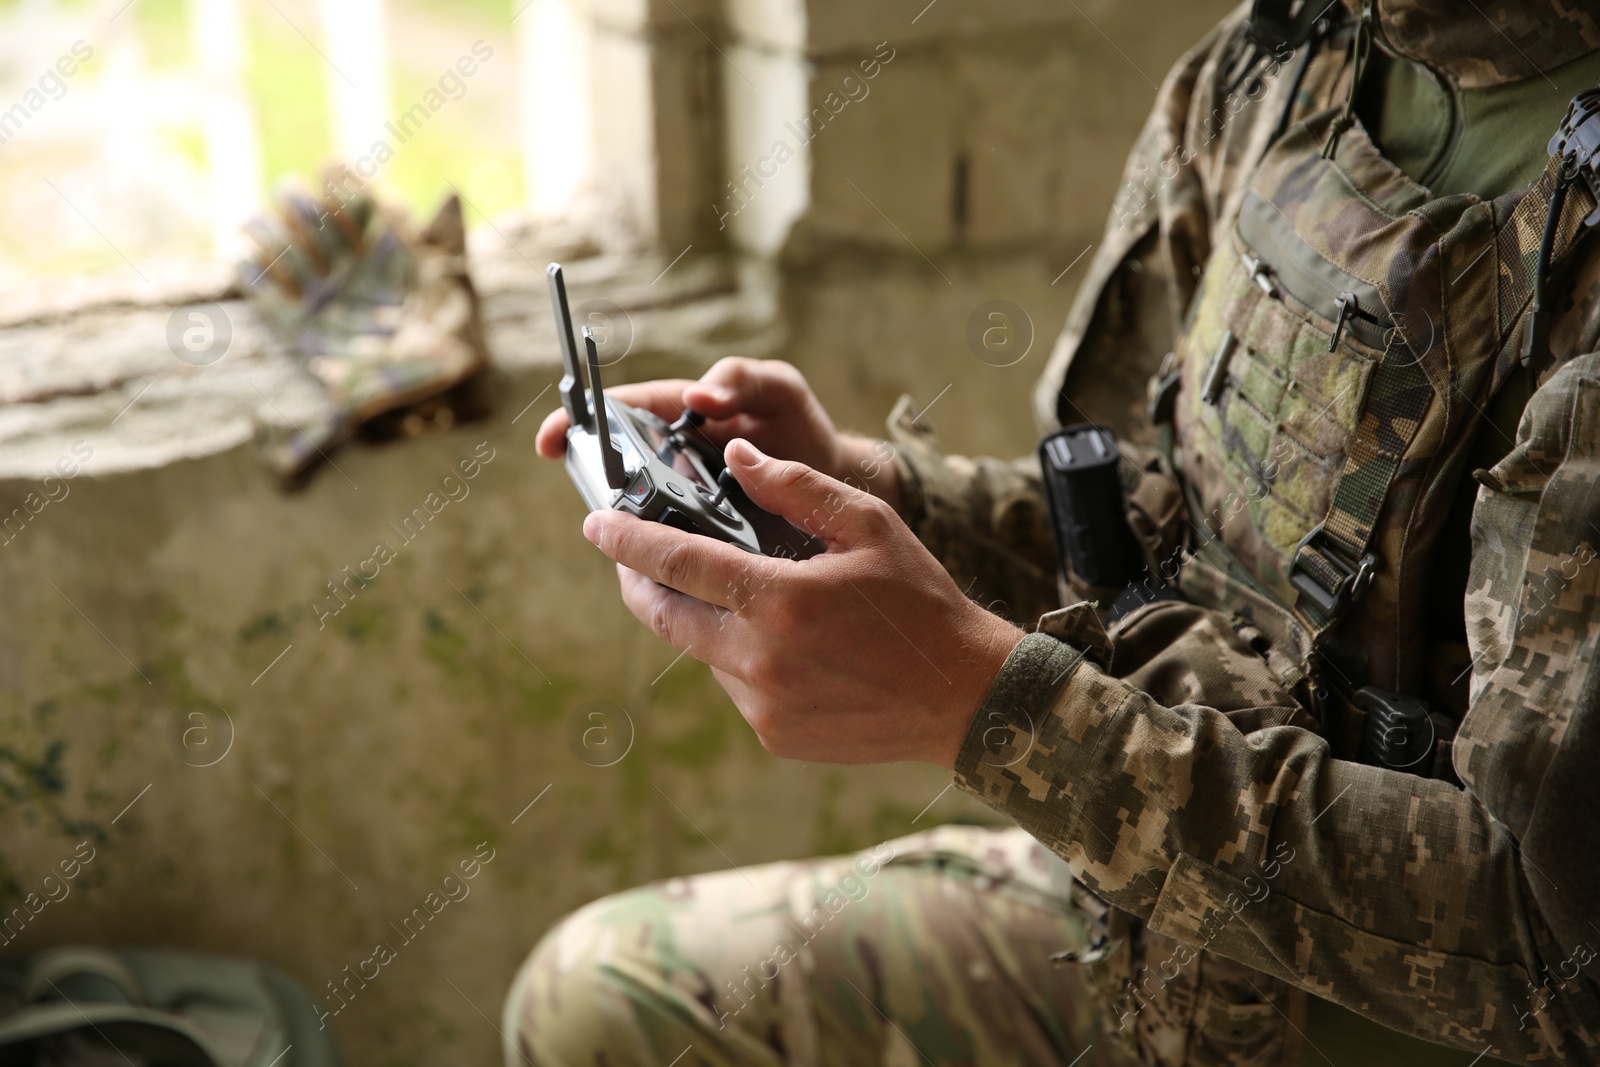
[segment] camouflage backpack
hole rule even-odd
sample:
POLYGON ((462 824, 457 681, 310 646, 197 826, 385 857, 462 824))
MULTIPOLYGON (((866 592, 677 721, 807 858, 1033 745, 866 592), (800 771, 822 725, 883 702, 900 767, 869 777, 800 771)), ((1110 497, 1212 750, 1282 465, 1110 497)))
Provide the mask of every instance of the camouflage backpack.
POLYGON ((64 946, 0 962, 0 1064, 158 1064, 188 1067, 337 1067, 342 1062, 330 1031, 320 1026, 312 999, 306 990, 281 972, 250 962, 188 952, 153 950, 113 950, 86 946, 64 946))

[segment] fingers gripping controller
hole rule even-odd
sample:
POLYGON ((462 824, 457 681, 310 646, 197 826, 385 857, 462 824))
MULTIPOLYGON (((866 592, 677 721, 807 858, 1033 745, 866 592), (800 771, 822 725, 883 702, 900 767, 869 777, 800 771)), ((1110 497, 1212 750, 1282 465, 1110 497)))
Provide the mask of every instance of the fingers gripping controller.
POLYGON ((651 412, 605 397, 596 342, 590 328, 582 330, 588 389, 586 397, 561 267, 552 262, 546 272, 563 360, 562 399, 571 424, 567 432, 566 470, 591 510, 615 509, 729 543, 753 553, 800 559, 823 552, 823 544, 791 523, 754 505, 727 469, 719 450, 693 431, 705 422, 705 415, 688 410, 669 425, 651 412))

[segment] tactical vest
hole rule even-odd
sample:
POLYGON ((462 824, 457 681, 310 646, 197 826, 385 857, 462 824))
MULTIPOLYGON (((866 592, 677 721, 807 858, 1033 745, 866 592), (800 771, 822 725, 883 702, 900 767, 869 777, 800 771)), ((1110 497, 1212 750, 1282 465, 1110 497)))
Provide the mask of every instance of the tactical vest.
MULTIPOLYGON (((1150 384, 1150 417, 1160 430, 1160 458, 1135 445, 1129 519, 1152 564, 1194 604, 1213 611, 1317 719, 1336 759, 1371 761, 1425 775, 1451 777, 1450 745, 1467 700, 1437 700, 1429 656, 1429 599, 1454 599, 1459 613, 1463 591, 1438 580, 1434 556, 1443 536, 1464 536, 1457 498, 1475 490, 1469 477, 1477 435, 1512 433, 1486 415, 1517 379, 1531 388, 1555 369, 1529 325, 1538 262, 1559 267, 1596 217, 1593 170, 1600 148, 1600 93, 1579 98, 1551 149, 1563 152, 1532 185, 1488 201, 1466 194, 1434 197, 1382 154, 1354 110, 1355 84, 1372 29, 1331 8, 1328 24, 1312 27, 1322 5, 1303 5, 1295 27, 1284 4, 1257 0, 1251 23, 1278 12, 1277 39, 1303 43, 1287 89, 1266 94, 1277 126, 1249 139, 1251 164, 1229 155, 1227 187, 1181 190, 1180 213, 1201 196, 1213 219, 1206 257, 1171 353, 1150 384), (1420 713, 1425 735, 1410 727, 1395 732, 1394 723, 1420 713)), ((1090 908, 1092 949, 1070 957, 1086 964, 1113 1032, 1148 1064, 1249 1066, 1297 1062, 1309 998, 1282 980, 1185 946, 1114 907, 1090 908), (1173 963, 1193 956, 1199 966, 1173 974, 1173 963)), ((1064 367, 1040 389, 1058 424, 1085 420, 1065 383, 1073 348, 1064 367)), ((1187 273, 1191 220, 1162 233, 1163 268, 1175 278, 1187 273)), ((1127 614, 1111 628, 1113 647, 1161 613, 1179 614, 1171 604, 1127 614)), ((1202 690, 1217 671, 1188 662, 1163 676, 1202 690)), ((1221 57, 1215 70, 1230 89, 1248 83, 1221 57)), ((1463 680, 1472 670, 1464 645, 1448 676, 1463 680)), ((1258 54, 1282 54, 1271 39, 1249 40, 1255 25, 1243 33, 1258 54)), ((1123 402, 1120 377, 1098 366, 1113 382, 1102 395, 1123 402)), ((1245 733, 1264 725, 1220 707, 1245 733)), ((1098 418, 1110 422, 1114 405, 1086 399, 1098 418)), ((1206 692, 1162 696, 1206 704, 1206 692)), ((1219 638, 1202 655, 1238 649, 1219 638)), ((1353 1015, 1347 1025, 1376 1027, 1353 1015)))
POLYGON ((1521 364, 1540 240, 1556 264, 1573 245, 1596 201, 1586 183, 1560 181, 1557 157, 1534 185, 1487 202, 1467 193, 1433 198, 1385 157, 1329 84, 1300 87, 1305 114, 1288 114, 1248 179, 1235 226, 1210 254, 1178 344, 1152 388, 1154 406, 1170 410, 1169 454, 1188 502, 1190 541, 1177 584, 1192 601, 1233 612, 1264 631, 1294 665, 1290 681, 1320 720, 1338 758, 1370 760, 1449 777, 1449 743, 1464 708, 1421 708, 1424 751, 1406 760, 1373 758, 1423 688, 1432 553, 1463 481, 1474 434, 1498 432, 1483 413, 1521 364), (1556 224, 1544 225, 1558 183, 1556 224))

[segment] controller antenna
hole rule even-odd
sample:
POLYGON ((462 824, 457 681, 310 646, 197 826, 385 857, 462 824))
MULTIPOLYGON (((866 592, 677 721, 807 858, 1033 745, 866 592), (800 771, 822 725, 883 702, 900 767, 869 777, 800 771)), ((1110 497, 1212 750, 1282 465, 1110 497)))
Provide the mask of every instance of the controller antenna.
POLYGON ((592 430, 591 417, 583 389, 583 383, 579 368, 575 337, 561 265, 553 262, 547 266, 548 286, 561 345, 564 372, 559 384, 562 401, 572 425, 592 430))
POLYGON ((582 331, 584 340, 589 381, 591 387, 596 431, 607 481, 610 489, 621 490, 626 488, 628 480, 622 455, 613 443, 610 436, 597 350, 592 328, 585 326, 582 331))

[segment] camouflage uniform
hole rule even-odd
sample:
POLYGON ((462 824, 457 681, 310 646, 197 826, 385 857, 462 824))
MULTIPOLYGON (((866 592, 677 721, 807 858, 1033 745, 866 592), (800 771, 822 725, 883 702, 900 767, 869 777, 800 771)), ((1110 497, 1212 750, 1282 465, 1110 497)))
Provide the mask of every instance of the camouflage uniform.
MULTIPOLYGON (((781 914, 839 861, 764 869, 755 888, 726 873, 602 901, 547 938, 508 1001, 508 1028, 532 1063, 695 1062, 908 1062, 894 1032, 928 1063, 1067 1063, 1080 1052, 1147 1064, 1288 1063, 1356 1033, 1377 1039, 1355 1057, 1416 1064, 1434 1058, 1593 1061, 1600 1053, 1600 963, 1596 965, 1600 782, 1600 696, 1592 621, 1600 590, 1600 406, 1600 254, 1578 238, 1595 198, 1576 184, 1554 225, 1554 259, 1565 273, 1546 354, 1522 366, 1532 267, 1556 174, 1538 151, 1573 93, 1595 84, 1600 6, 1556 0, 1454 15, 1432 0, 1385 0, 1365 26, 1347 17, 1230 94, 1245 11, 1228 19, 1170 72, 1128 166, 1123 194, 1035 398, 1042 424, 1101 421, 1126 440, 1130 516, 1150 569, 1184 592, 1105 625, 1090 587, 1059 588, 1037 463, 947 456, 904 401, 890 419, 912 528, 963 587, 1035 627, 1011 655, 977 713, 958 759, 955 784, 1012 819, 1072 874, 1054 926, 1017 920, 1002 902, 1025 878, 1008 865, 973 883, 970 862, 929 865, 876 898, 894 911, 848 932, 859 972, 887 985, 840 986, 846 964, 778 970, 775 995, 736 1043, 715 1031, 714 994, 763 939, 740 935, 744 916, 781 914), (1457 115, 1482 115, 1495 136, 1475 142, 1484 166, 1460 167, 1407 145, 1404 94, 1431 91, 1407 57, 1439 74, 1457 115), (1430 706, 1430 757, 1406 771, 1372 763, 1364 692, 1423 698, 1430 706), (1366 127, 1350 58, 1370 31, 1384 70, 1383 153, 1366 127), (998 1040, 991 993, 1008 1005, 1048 987, 1050 1008, 1029 1022, 1050 1041, 998 1040), (987 952, 942 930, 991 922, 987 952), (578 1000, 594 1004, 613 1028, 572 1021, 578 1000), (1025 970, 1047 952, 1067 965, 1043 979, 1025 970), (975 960, 988 982, 949 981, 975 960)), ((1027 849, 1013 831, 962 831, 965 854, 1027 849)))

